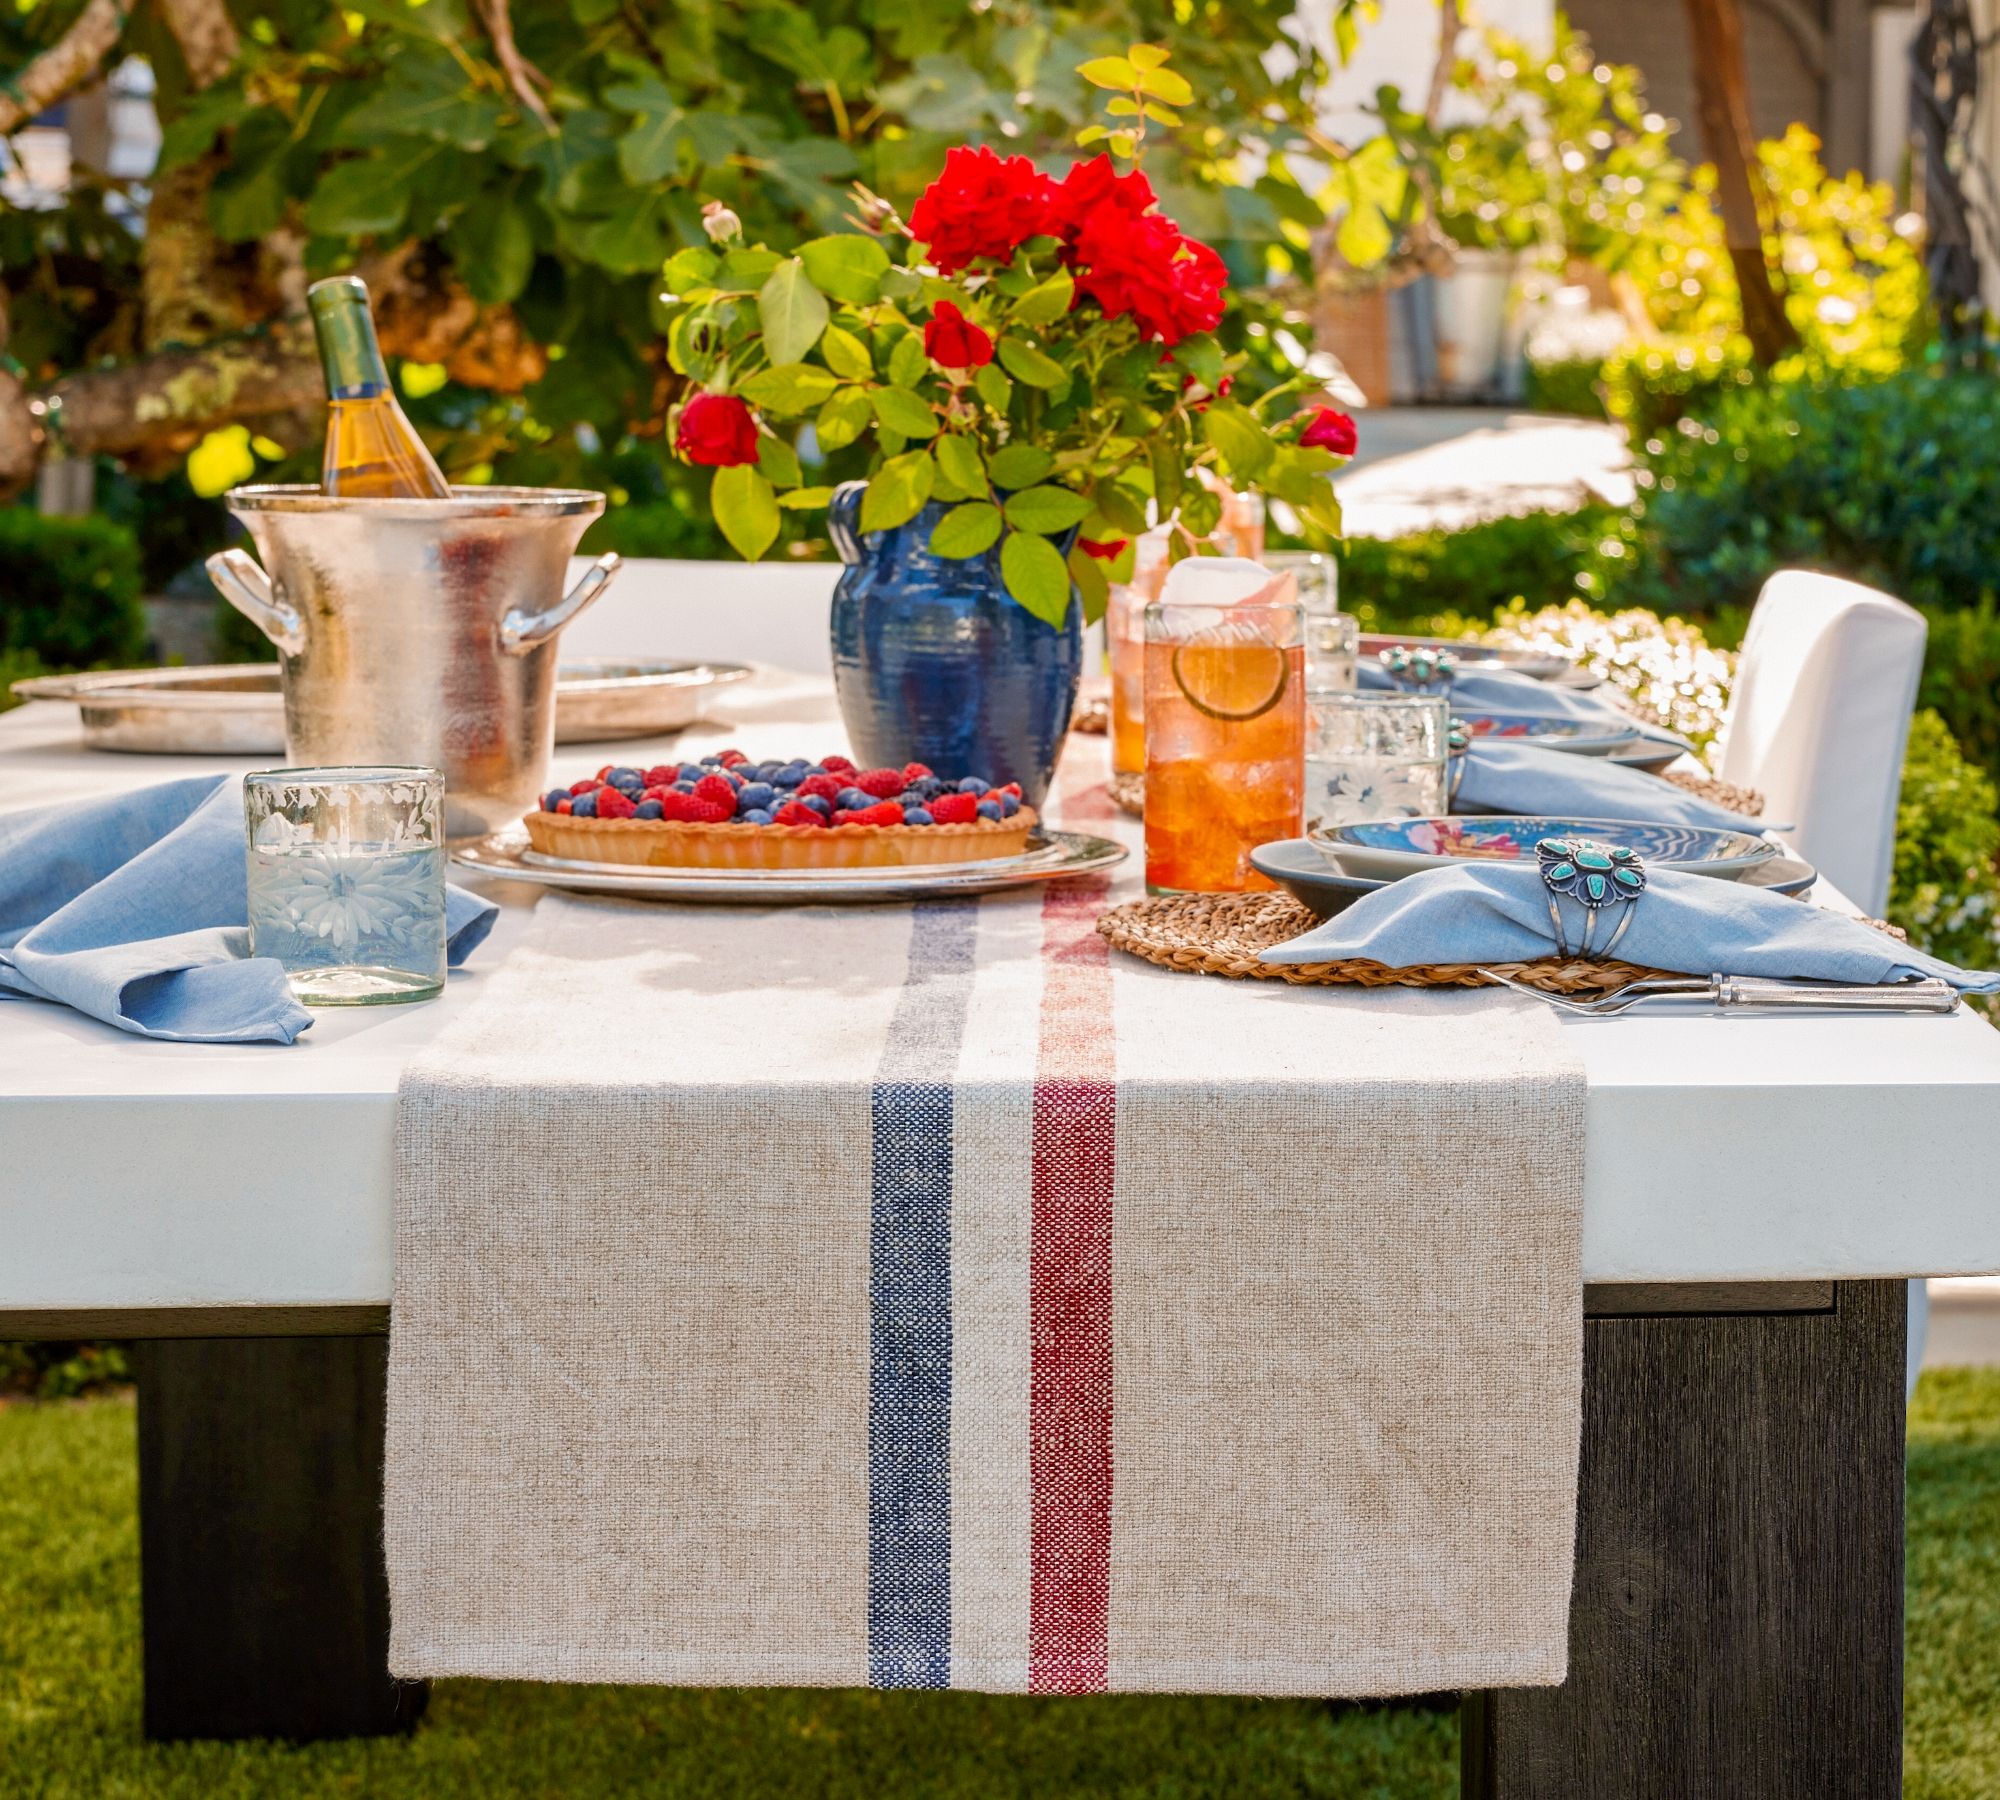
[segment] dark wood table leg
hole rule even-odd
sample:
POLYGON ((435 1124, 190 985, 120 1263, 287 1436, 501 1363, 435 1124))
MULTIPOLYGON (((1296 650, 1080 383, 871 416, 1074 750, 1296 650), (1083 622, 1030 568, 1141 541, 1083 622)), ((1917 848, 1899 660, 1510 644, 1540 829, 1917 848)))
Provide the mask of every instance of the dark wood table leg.
POLYGON ((1569 1680, 1559 1689, 1499 1690, 1465 1700, 1461 1793, 1470 1800, 1873 1800, 1901 1794, 1905 1283, 1870 1281, 1719 1289, 1591 1289, 1587 1302, 1578 1541, 1569 1680))
POLYGON ((373 1336, 188 1338, 141 1342, 137 1347, 145 1732, 154 1739, 271 1737, 302 1740, 405 1732, 421 1717, 428 1695, 424 1684, 394 1682, 387 1671, 388 1597, 381 1536, 386 1339, 373 1336))

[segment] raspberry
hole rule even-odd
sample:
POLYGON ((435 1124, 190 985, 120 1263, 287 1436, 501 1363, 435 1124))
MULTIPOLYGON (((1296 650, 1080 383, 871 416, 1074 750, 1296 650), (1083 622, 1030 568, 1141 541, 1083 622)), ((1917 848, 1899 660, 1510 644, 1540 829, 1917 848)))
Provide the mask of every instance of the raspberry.
POLYGON ((874 826, 899 825, 903 823, 903 807, 894 801, 884 801, 867 808, 842 812, 836 815, 835 823, 874 826))
POLYGON ((836 800, 843 788, 843 782, 832 773, 807 776, 797 787, 798 796, 818 796, 831 802, 836 800))
POLYGON ((632 817, 636 810, 636 803, 617 788, 608 785, 598 794, 597 815, 600 819, 619 819, 632 817))
POLYGON ((727 818, 734 814, 736 803, 736 789, 727 778, 718 774, 707 774, 694 784, 692 797, 721 807, 720 817, 727 818))
POLYGON ((852 777, 858 767, 850 760, 841 756, 830 756, 820 759, 820 766, 833 773, 852 777))
POLYGON ((748 762, 748 757, 738 750, 728 749, 719 753, 715 760, 725 768, 733 768, 748 762))
POLYGON ((914 761, 904 766, 903 775, 906 785, 933 776, 934 771, 926 765, 914 761))
POLYGON ((1023 791, 1019 782, 1010 782, 993 791, 1010 795, 1017 800, 1023 799, 1023 791))
POLYGON ((728 819, 733 811, 733 805, 729 805, 694 794, 682 794, 670 789, 661 799, 663 819, 675 822, 692 823, 718 823, 728 819))
POLYGON ((553 810, 557 813, 566 816, 572 812, 572 805, 570 800, 566 798, 557 803, 553 810))
POLYGON ((592 778, 586 778, 571 784, 568 791, 573 796, 589 792, 603 785, 600 779, 592 778))
POLYGON ((899 795, 907 784, 902 771, 889 769, 877 769, 857 775, 853 778, 853 785, 872 797, 881 800, 899 795))
POLYGON ((679 765, 660 765, 644 771, 644 782, 648 790, 669 788, 679 777, 679 765))
POLYGON ((815 810, 797 802, 789 802, 776 811, 773 823, 781 825, 802 825, 825 826, 829 821, 815 810))
POLYGON ((638 797, 640 801, 661 799, 671 784, 649 784, 638 797))
POLYGON ((978 797, 970 794, 952 793, 938 796, 927 803, 927 807, 936 823, 943 824, 970 822, 977 817, 978 797))
POLYGON ((595 782, 601 784, 605 782, 617 765, 608 764, 600 767, 595 776, 595 782))

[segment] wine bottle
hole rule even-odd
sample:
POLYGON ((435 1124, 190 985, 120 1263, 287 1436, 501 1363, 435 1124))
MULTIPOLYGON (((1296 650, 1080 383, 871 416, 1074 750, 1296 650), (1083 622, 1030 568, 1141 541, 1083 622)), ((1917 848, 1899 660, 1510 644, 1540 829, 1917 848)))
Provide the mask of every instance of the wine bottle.
POLYGON ((329 396, 329 420, 323 464, 322 492, 347 498, 448 498, 451 490, 438 466, 397 402, 378 342, 365 283, 345 275, 316 282, 306 292, 329 396))

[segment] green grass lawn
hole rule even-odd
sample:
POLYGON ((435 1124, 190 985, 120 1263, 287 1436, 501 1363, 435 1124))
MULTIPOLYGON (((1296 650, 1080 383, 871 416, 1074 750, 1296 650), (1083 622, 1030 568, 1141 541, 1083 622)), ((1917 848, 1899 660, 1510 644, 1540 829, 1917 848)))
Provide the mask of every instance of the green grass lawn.
MULTIPOLYGON (((1329 1709, 1318 1704, 1134 1698, 1064 1701, 854 1693, 722 1692, 441 1682, 415 1738, 295 1749, 265 1745, 148 1747, 140 1739, 133 1409, 127 1398, 0 1408, 0 1794, 7 1800, 124 1800, 128 1797, 419 1800, 514 1796, 860 1796, 1141 1795, 1166 1800, 1323 1795, 1345 1800, 1441 1800, 1456 1793, 1456 1718, 1418 1709, 1329 1709)), ((1906 1759, 1910 1800, 1987 1800, 2000 1790, 2000 1370, 1927 1374, 1910 1430, 1910 1563, 1906 1759)))

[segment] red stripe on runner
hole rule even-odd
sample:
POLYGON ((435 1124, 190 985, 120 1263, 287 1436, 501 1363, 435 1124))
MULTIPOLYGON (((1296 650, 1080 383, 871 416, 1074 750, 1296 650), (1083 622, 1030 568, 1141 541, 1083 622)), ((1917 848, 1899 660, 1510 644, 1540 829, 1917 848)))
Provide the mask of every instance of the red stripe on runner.
MULTIPOLYGON (((1109 884, 1101 879, 1050 885, 1042 905, 1044 976, 1034 1101, 1031 1269, 1031 1508, 1030 1689, 1042 1693, 1097 1693, 1107 1687, 1112 1468, 1111 1250, 1116 1138, 1115 1074, 1108 947, 1094 930, 1109 884)), ((1102 786, 1064 794, 1063 822, 1081 824, 1112 811, 1102 786)))

